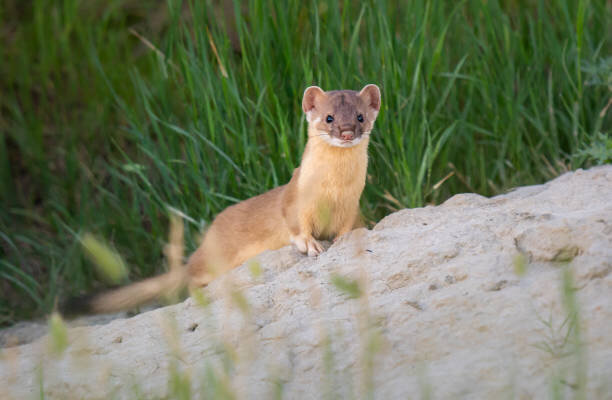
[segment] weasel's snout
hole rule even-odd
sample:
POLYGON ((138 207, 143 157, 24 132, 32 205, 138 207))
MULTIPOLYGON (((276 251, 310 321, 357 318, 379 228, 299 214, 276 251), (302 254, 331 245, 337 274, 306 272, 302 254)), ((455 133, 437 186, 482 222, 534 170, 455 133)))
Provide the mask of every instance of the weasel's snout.
POLYGON ((355 126, 351 124, 346 124, 340 127, 340 138, 343 140, 352 140, 355 136, 355 126))
POLYGON ((352 140, 354 137, 354 131, 350 130, 351 131, 342 131, 340 135, 341 139, 344 140, 352 140))

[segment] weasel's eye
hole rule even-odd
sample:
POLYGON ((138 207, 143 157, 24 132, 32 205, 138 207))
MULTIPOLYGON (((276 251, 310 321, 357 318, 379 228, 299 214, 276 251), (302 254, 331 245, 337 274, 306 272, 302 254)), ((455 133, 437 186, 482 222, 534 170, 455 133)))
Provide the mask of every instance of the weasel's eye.
POLYGON ((362 114, 360 114, 357 116, 357 120, 361 123, 364 122, 364 119, 362 114))
POLYGON ((332 123, 334 119, 331 115, 328 115, 326 118, 326 122, 328 123, 332 123))

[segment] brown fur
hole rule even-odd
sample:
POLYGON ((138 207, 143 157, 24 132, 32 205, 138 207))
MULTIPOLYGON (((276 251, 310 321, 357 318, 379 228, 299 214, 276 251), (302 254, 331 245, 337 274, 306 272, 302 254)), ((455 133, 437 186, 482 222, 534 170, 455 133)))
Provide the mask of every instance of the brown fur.
POLYGON ((305 90, 303 101, 303 108, 309 122, 308 139, 300 167, 295 170, 289 183, 229 207, 217 216, 206 233, 202 243, 188 260, 186 269, 175 271, 94 297, 90 302, 90 309, 95 312, 108 312, 131 307, 154 298, 166 291, 187 284, 193 288, 206 285, 218 275, 231 269, 263 251, 275 249, 294 243, 298 250, 312 256, 319 254, 323 249, 317 239, 336 239, 359 224, 359 200, 365 184, 369 136, 380 107, 380 91, 375 85, 368 85, 360 92, 346 90, 326 92, 315 86, 305 90), (332 116, 333 122, 326 122, 327 116, 332 116), (359 114, 363 117, 363 122, 358 121, 359 114))

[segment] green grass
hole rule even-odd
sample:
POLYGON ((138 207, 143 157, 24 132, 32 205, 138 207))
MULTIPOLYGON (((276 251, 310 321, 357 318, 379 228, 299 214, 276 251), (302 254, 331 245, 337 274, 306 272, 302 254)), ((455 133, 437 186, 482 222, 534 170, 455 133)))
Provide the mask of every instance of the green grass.
POLYGON ((0 206, 0 325, 51 311, 58 297, 102 286, 78 243, 80 235, 89 231, 111 242, 131 267, 132 280, 160 271, 170 207, 187 215, 186 246, 192 251, 201 228, 226 206, 286 182, 300 161, 307 130, 300 106, 303 88, 314 83, 326 89, 358 88, 374 82, 382 88, 383 104, 372 139, 368 183, 362 199, 362 211, 369 221, 376 221, 394 209, 439 203, 459 191, 494 195, 514 186, 542 182, 565 171, 610 160, 611 111, 606 113, 612 87, 612 9, 607 1, 483 0, 411 2, 401 7, 390 1, 343 2, 336 9, 327 2, 280 2, 260 0, 223 6, 210 2, 193 2, 36 0, 29 4, 9 0, 0 5, 0 190, 2 194, 0 206))

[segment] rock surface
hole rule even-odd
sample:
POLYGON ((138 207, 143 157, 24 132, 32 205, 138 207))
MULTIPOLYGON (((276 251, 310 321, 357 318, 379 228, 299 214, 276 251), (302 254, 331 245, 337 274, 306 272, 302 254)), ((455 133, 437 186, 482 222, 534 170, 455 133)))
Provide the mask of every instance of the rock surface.
POLYGON ((4 349, 0 363, 0 398, 33 398, 42 386, 48 398, 146 398, 176 397, 178 381, 191 382, 192 394, 208 393, 213 399, 229 392, 242 399, 270 398, 282 391, 283 398, 300 399, 370 397, 389 399, 431 396, 435 398, 547 398, 556 393, 567 395, 585 394, 587 398, 612 398, 612 169, 610 165, 566 174, 546 184, 522 188, 490 199, 472 194, 456 195, 440 206, 398 211, 382 220, 373 230, 354 230, 314 260, 300 256, 290 247, 258 256, 259 264, 248 263, 219 279, 204 290, 206 304, 191 298, 179 304, 97 326, 68 329, 69 346, 60 356, 50 353, 48 335, 30 344, 4 349))

